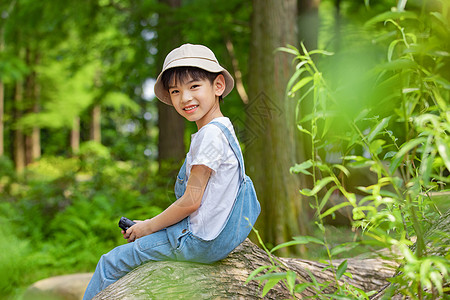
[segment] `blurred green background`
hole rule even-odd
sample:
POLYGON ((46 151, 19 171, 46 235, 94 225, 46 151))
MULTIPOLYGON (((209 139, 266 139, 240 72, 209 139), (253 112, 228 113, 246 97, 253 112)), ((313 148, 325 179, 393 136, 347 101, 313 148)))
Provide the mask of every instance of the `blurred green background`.
MULTIPOLYGON (((146 219, 158 214, 174 200, 172 189, 174 175, 181 164, 195 126, 177 118, 153 97, 153 83, 169 50, 185 42, 205 44, 212 49, 223 66, 232 72, 238 87, 225 100, 221 110, 233 121, 243 149, 250 148, 252 126, 246 123, 252 112, 247 111, 245 103, 256 95, 247 92, 250 79, 271 75, 253 73, 249 65, 251 49, 262 47, 251 38, 257 29, 252 21, 257 6, 264 5, 264 1, 220 0, 46 0, 2 0, 0 6, 0 225, 0 298, 14 299, 31 283, 49 276, 78 272, 93 271, 100 256, 124 241, 116 224, 121 215, 136 219, 146 219)), ((400 123, 393 124, 391 134, 397 138, 399 145, 408 140, 409 131, 400 121, 406 118, 405 110, 424 112, 431 106, 420 98, 407 102, 410 107, 402 107, 399 89, 415 88, 403 77, 390 74, 412 66, 405 61, 392 62, 399 50, 395 41, 401 35, 393 23, 376 21, 381 13, 402 13, 399 19, 418 32, 416 41, 408 51, 424 54, 416 60, 429 77, 417 79, 425 85, 434 80, 444 92, 442 101, 448 105, 449 76, 449 8, 445 1, 394 1, 330 0, 314 1, 298 0, 297 5, 295 30, 297 49, 303 41, 308 50, 323 49, 335 53, 317 61, 339 104, 329 111, 329 121, 317 125, 327 128, 317 151, 324 161, 332 162, 343 153, 363 155, 364 149, 358 145, 345 153, 352 141, 347 134, 349 129, 343 118, 363 120, 369 134, 373 122, 395 114, 400 123), (432 20, 419 18, 431 11, 440 25, 431 26, 432 20)), ((300 233, 310 232, 314 213, 295 187, 290 189, 306 204, 295 225, 300 233)), ((335 217, 329 224, 344 224, 343 229, 331 232, 330 238, 351 234, 348 219, 335 217)), ((295 163, 313 156, 305 136, 298 136, 303 153, 295 163)), ((265 222, 263 232, 276 232, 277 221, 265 222)), ((380 146, 376 154, 386 154, 396 149, 380 146)), ((290 101, 296 102, 307 88, 292 94, 290 101)), ((308 115, 289 111, 293 116, 308 122, 308 115)), ((312 187, 313 183, 302 177, 302 188, 312 187)), ((265 149, 252 152, 255 157, 264 158, 265 149)), ((282 149, 285 145, 281 142, 265 146, 282 149)), ((280 242, 266 234, 269 245, 280 242)), ((308 111, 312 106, 302 102, 301 111, 308 111)), ((278 186, 275 195, 281 195, 286 187, 278 186)), ((257 190, 268 182, 257 179, 257 190)), ((440 197, 444 208, 448 203, 448 197, 440 197)), ((449 134, 449 129, 442 126, 443 137, 449 134)), ((295 130, 298 122, 286 124, 295 130)), ((293 67, 291 56, 285 63, 293 67)), ((272 167, 278 167, 278 161, 271 161, 272 167)), ((304 256, 315 256, 302 249, 304 256)))

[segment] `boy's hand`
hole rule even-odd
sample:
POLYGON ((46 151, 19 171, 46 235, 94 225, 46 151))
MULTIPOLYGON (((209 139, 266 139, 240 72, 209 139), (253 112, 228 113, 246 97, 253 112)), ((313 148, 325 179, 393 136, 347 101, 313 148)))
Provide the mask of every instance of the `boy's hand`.
POLYGON ((148 219, 144 221, 136 220, 132 220, 137 223, 136 224, 132 226, 126 231, 121 231, 123 235, 124 239, 126 239, 129 243, 134 241, 139 238, 150 234, 153 233, 153 232, 150 225, 150 219, 148 219))

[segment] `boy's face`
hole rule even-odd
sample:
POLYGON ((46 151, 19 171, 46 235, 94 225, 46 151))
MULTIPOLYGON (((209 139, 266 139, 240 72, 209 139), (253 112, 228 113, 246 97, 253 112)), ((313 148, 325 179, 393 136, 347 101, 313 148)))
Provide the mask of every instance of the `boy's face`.
POLYGON ((188 120, 196 122, 198 129, 209 123, 214 118, 223 116, 220 110, 219 102, 218 98, 223 92, 225 88, 225 80, 223 75, 218 75, 212 84, 208 79, 193 79, 192 77, 188 77, 184 82, 176 82, 174 79, 169 86, 169 92, 172 103, 177 112, 188 120))

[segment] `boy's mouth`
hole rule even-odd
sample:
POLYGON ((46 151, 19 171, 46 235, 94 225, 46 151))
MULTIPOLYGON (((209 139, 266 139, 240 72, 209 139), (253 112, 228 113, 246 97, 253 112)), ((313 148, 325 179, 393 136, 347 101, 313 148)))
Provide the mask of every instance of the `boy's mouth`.
POLYGON ((193 112, 196 108, 198 108, 199 105, 193 105, 183 108, 183 110, 189 113, 193 112))

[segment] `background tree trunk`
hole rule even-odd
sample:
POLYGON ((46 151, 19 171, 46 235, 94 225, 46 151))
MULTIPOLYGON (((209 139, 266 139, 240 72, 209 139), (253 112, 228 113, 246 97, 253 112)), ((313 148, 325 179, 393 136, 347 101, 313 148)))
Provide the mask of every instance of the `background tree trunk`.
POLYGON ((277 47, 297 44, 296 16, 297 12, 297 0, 284 1, 266 0, 264 1, 253 1, 252 28, 249 68, 249 104, 247 108, 246 132, 252 132, 255 137, 246 144, 245 157, 247 172, 254 182, 257 193, 262 206, 262 213, 256 226, 260 231, 263 240, 270 245, 279 244, 295 236, 306 232, 306 224, 308 219, 302 206, 301 197, 299 193, 300 183, 298 177, 291 175, 289 169, 296 163, 295 142, 295 102, 286 97, 285 91, 287 83, 292 73, 293 67, 291 63, 292 57, 285 53, 276 51, 277 47))
MULTIPOLYGON (((39 86, 37 80, 37 76, 36 71, 33 70, 26 78, 25 85, 26 104, 28 114, 29 113, 35 114, 39 113, 39 86)), ((31 129, 26 131, 25 140, 25 151, 26 165, 31 163, 40 157, 41 153, 40 140, 40 128, 34 125, 31 129)), ((27 65, 34 69, 38 65, 39 61, 39 54, 31 49, 27 47, 26 53, 26 57, 27 65)))
POLYGON ((80 147, 80 117, 78 116, 73 119, 73 124, 70 135, 70 142, 72 153, 76 155, 79 151, 80 147))
POLYGON ((90 136, 90 140, 96 142, 101 143, 101 105, 99 104, 95 104, 92 108, 91 113, 91 117, 90 136))
MULTIPOLYGON (((4 84, 2 79, 0 76, 0 157, 4 155, 4 94, 5 96, 4 89, 4 84)), ((1 28, 0 29, 0 54, 3 53, 4 49, 4 31, 3 27, 1 28)))
MULTIPOLYGON (((185 129, 185 120, 176 112, 174 108, 159 101, 158 102, 158 127, 159 131, 158 140, 158 160, 160 173, 165 174, 175 172, 178 170, 180 162, 185 155, 184 133, 185 129)), ((166 6, 160 14, 158 28, 158 56, 157 58, 158 72, 162 67, 165 57, 170 51, 176 47, 180 46, 182 40, 181 35, 179 20, 177 21, 174 16, 174 11, 181 6, 181 0, 160 0, 158 1, 166 6)))
MULTIPOLYGON (((19 173, 22 172, 25 167, 25 146, 24 135, 22 129, 17 126, 14 130, 14 159, 16 171, 19 173)), ((23 95, 23 84, 21 81, 17 81, 15 87, 15 94, 14 99, 15 103, 14 108, 14 120, 18 121, 22 117, 23 95)))
POLYGON ((0 157, 4 155, 4 85, 2 80, 0 80, 0 157))

